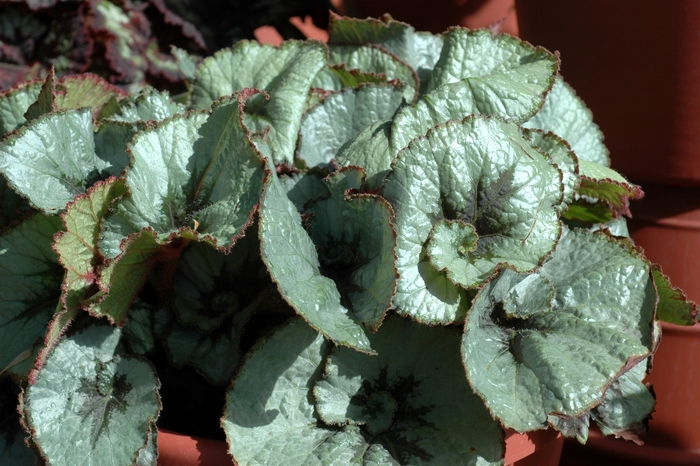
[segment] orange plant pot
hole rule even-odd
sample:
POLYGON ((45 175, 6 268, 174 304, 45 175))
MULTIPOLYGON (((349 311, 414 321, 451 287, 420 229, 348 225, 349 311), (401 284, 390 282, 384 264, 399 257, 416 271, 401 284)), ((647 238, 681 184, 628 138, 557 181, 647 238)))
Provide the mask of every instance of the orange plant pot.
MULTIPOLYGON (((158 445, 159 453, 158 466, 229 466, 235 464, 227 451, 227 444, 224 442, 188 436, 160 429, 158 436, 158 445)), ((506 466, 558 466, 564 439, 558 432, 550 430, 521 434, 511 431, 506 435, 506 466)))
MULTIPOLYGON (((630 232, 637 245, 642 247, 650 260, 659 264, 675 285, 681 288, 690 300, 700 302, 700 194, 700 189, 693 188, 645 185, 646 197, 633 206, 634 218, 629 222, 630 232)), ((700 416, 700 362, 697 357, 700 353, 700 326, 687 327, 663 323, 662 341, 653 360, 653 370, 649 380, 653 385, 657 400, 656 410, 650 423, 650 433, 645 440, 647 444, 661 447, 683 449, 695 455, 700 463, 700 431, 697 427, 700 416)))
POLYGON ((612 166, 634 182, 700 186, 700 76, 700 3, 696 0, 515 0, 520 38, 561 53, 561 73, 593 112, 594 119, 601 128, 611 154, 612 166))
MULTIPOLYGON (((646 443, 642 446, 604 436, 594 430, 588 443, 584 446, 568 441, 564 448, 561 466, 575 466, 591 464, 624 466, 679 465, 700 465, 700 430, 696 427, 700 416, 700 362, 700 325, 684 326, 662 323, 662 339, 653 361, 653 371, 646 381, 652 384, 657 402, 649 427, 650 433, 640 438, 646 443)), ((700 192, 698 188, 678 187, 644 184, 646 198, 634 202, 631 208, 634 216, 629 222, 630 232, 637 245, 641 246, 650 260, 659 264, 675 285, 683 289, 690 300, 700 301, 700 192)))

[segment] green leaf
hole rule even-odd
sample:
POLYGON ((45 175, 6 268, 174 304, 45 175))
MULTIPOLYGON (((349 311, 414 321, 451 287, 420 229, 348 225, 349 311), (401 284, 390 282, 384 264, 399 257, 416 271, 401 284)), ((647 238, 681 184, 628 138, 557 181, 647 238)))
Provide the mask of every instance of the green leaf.
POLYGON ((443 46, 443 36, 424 32, 416 32, 414 28, 408 24, 396 21, 387 16, 377 19, 370 18, 360 19, 331 14, 329 29, 329 45, 355 45, 376 44, 381 46, 404 61, 416 71, 421 83, 421 90, 423 90, 429 80, 431 72, 437 61, 443 46))
POLYGON ((323 44, 313 41, 300 42, 286 41, 279 48, 248 41, 241 41, 231 49, 223 50, 204 60, 197 69, 191 92, 191 104, 195 107, 204 108, 220 97, 249 88, 253 88, 266 92, 269 101, 259 94, 247 102, 245 122, 252 132, 264 133, 272 148, 274 162, 279 163, 285 162, 291 164, 302 116, 306 108, 307 95, 313 78, 326 62, 326 50, 323 44))
POLYGON ((112 120, 103 120, 94 136, 95 151, 98 157, 109 164, 103 171, 104 176, 120 176, 123 172, 130 164, 131 160, 127 150, 127 144, 131 142, 138 129, 135 124, 133 125, 112 120))
POLYGON ((128 318, 125 324, 121 329, 124 337, 130 348, 134 353, 144 355, 150 353, 156 348, 156 344, 154 332, 154 314, 156 311, 153 306, 147 304, 137 299, 132 304, 129 310, 128 318))
MULTIPOLYGON (((107 317, 111 323, 122 325, 126 318, 130 306, 154 269, 159 266, 168 269, 179 257, 182 251, 194 237, 186 231, 182 235, 164 243, 152 229, 147 228, 126 238, 122 244, 123 252, 113 260, 107 262, 99 269, 98 291, 85 303, 85 307, 94 315, 107 317)), ((167 276, 162 279, 167 282, 167 276)))
POLYGON ((317 251, 315 245, 301 224, 301 218, 293 203, 288 199, 279 181, 273 176, 266 187, 260 208, 260 226, 261 254, 271 276, 285 300, 313 327, 338 344, 349 346, 362 351, 371 352, 369 342, 363 328, 352 313, 341 304, 341 295, 333 280, 322 275, 317 251))
POLYGON ((4 228, 20 221, 29 215, 34 211, 26 199, 17 194, 8 184, 7 180, 4 176, 0 176, 0 228, 4 228))
POLYGON ((441 273, 445 273, 449 280, 456 285, 460 284, 480 282, 480 272, 469 260, 465 260, 469 254, 476 251, 479 238, 473 225, 466 223, 461 220, 441 220, 434 225, 429 236, 426 248, 427 255, 433 267, 441 273))
POLYGON ((127 96, 126 92, 118 87, 109 83, 102 78, 96 75, 88 73, 83 73, 79 75, 67 76, 57 81, 54 92, 54 96, 57 109, 77 109, 89 106, 92 110, 93 118, 98 119, 102 112, 104 107, 113 99, 119 100, 127 96))
POLYGON ((653 394, 643 381, 647 374, 648 360, 643 360, 613 382, 606 392, 603 402, 592 412, 592 416, 596 421, 604 435, 613 435, 642 444, 641 440, 637 438, 637 434, 645 434, 648 430, 648 421, 654 409, 656 400, 653 394))
POLYGON ((182 254, 175 269, 172 286, 172 308, 180 322, 204 333, 209 333, 220 327, 230 317, 242 311, 271 283, 265 267, 260 257, 257 223, 246 230, 246 236, 239 240, 229 254, 225 254, 204 243, 192 243, 182 254))
POLYGON ((343 46, 337 45, 329 47, 329 65, 342 65, 349 70, 359 70, 386 76, 386 80, 398 80, 406 85, 403 95, 409 103, 417 97, 419 81, 415 70, 402 60, 379 45, 371 44, 367 45, 347 45, 343 46))
POLYGON ((405 147, 412 139, 425 134, 431 127, 452 119, 461 119, 473 113, 498 116, 520 122, 527 120, 542 106, 546 94, 553 84, 558 65, 556 56, 541 48, 536 48, 511 36, 503 35, 494 36, 487 30, 470 31, 462 28, 454 28, 447 33, 440 57, 433 71, 428 90, 415 105, 404 107, 396 116, 392 130, 392 145, 396 151, 405 147), (471 60, 464 57, 479 57, 471 60))
POLYGON ((113 327, 100 325, 91 327, 62 341, 51 354, 33 385, 29 386, 24 395, 24 418, 42 455, 51 465, 133 464, 138 453, 147 443, 152 421, 159 415, 160 405, 157 391, 159 384, 151 365, 141 360, 115 353, 121 332, 113 327))
POLYGON ((179 324, 173 321, 164 339, 164 343, 169 353, 169 358, 173 365, 180 367, 184 365, 191 365, 211 383, 215 385, 228 385, 239 363, 241 356, 239 347, 243 326, 255 309, 254 305, 244 309, 238 310, 224 322, 224 325, 210 333, 204 334, 195 327, 179 324))
POLYGON ((309 403, 312 382, 320 375, 320 367, 324 357, 330 351, 330 345, 301 319, 297 318, 259 343, 254 351, 250 353, 228 392, 222 426, 226 433, 230 452, 239 464, 273 464, 281 462, 290 466, 322 465, 321 460, 313 455, 314 449, 332 439, 335 432, 318 428, 313 406, 309 403), (287 405, 290 409, 285 411, 287 405))
POLYGON ((41 90, 42 83, 35 81, 25 83, 0 93, 0 136, 4 135, 25 125, 27 121, 24 115, 28 109, 36 100, 41 90))
POLYGON ((580 198, 575 200, 567 206, 567 210, 562 213, 562 218, 570 223, 574 223, 574 225, 581 224, 588 226, 592 224, 605 223, 613 220, 615 215, 608 204, 604 202, 596 202, 592 203, 585 199, 580 198))
POLYGON ((564 212, 570 203, 574 202, 576 193, 580 185, 579 172, 579 164, 578 159, 573 152, 568 144, 564 140, 552 133, 545 133, 540 130, 528 130, 526 129, 523 134, 533 147, 546 154, 551 158, 551 162, 562 172, 563 190, 563 200, 560 206, 560 212, 564 212))
POLYGON ((412 316, 422 322, 447 323, 461 319, 465 311, 465 296, 449 279, 431 264, 431 257, 426 245, 435 225, 441 221, 461 221, 474 227, 478 237, 476 249, 471 252, 458 250, 448 253, 449 242, 433 244, 452 258, 451 278, 463 288, 480 286, 501 264, 507 264, 521 271, 533 270, 556 245, 561 228, 557 213, 562 198, 561 175, 545 156, 533 149, 521 136, 517 125, 494 118, 475 116, 438 126, 400 153, 385 184, 384 196, 389 200, 396 213, 394 222, 397 233, 397 266, 400 276, 394 304, 400 314, 412 316), (471 269, 469 276, 457 271, 471 269), (494 141, 498 141, 498 149, 494 149, 494 141))
POLYGON ((28 108, 24 116, 27 121, 33 120, 41 116, 57 110, 58 108, 56 104, 54 95, 55 83, 54 69, 53 66, 50 70, 48 75, 42 86, 36 101, 28 108))
POLYGON ((391 164, 395 155, 390 145, 391 121, 378 121, 362 130, 352 139, 344 144, 339 150, 335 158, 335 163, 340 166, 361 166, 366 174, 365 186, 369 190, 381 188, 384 179, 391 169, 391 164))
POLYGON ((522 274, 506 269, 480 291, 467 318, 462 348, 464 362, 471 385, 503 425, 522 432, 545 427, 550 414, 565 420, 575 420, 603 402, 605 391, 613 380, 649 355, 653 345, 651 331, 655 301, 655 293, 647 264, 628 244, 602 233, 591 233, 585 230, 573 230, 565 234, 551 259, 536 274, 522 274))
POLYGON ((379 85, 368 84, 358 88, 347 88, 340 92, 328 96, 321 103, 305 115, 300 130, 300 143, 296 156, 305 162, 308 167, 318 166, 328 164, 348 141, 352 140, 360 132, 373 124, 391 119, 403 100, 401 90, 389 84, 379 85))
POLYGON ((467 384, 458 354, 459 334, 448 328, 423 326, 406 319, 389 317, 378 332, 370 337, 373 346, 379 352, 376 357, 366 355, 344 348, 339 348, 328 357, 323 376, 315 385, 313 390, 317 412, 324 423, 330 427, 361 426, 361 432, 354 431, 358 438, 383 450, 400 464, 460 464, 474 461, 485 464, 496 463, 502 458, 502 431, 467 384))
POLYGON ((125 97, 127 93, 96 75, 85 73, 78 75, 68 76, 62 79, 55 79, 53 66, 43 85, 36 101, 27 110, 24 116, 29 121, 54 111, 66 109, 77 109, 88 107, 92 109, 93 118, 98 119, 102 112, 104 106, 113 99, 119 99, 125 97))
POLYGON ((29 350, 32 352, 19 364, 9 367, 8 372, 25 378, 33 364, 36 353, 47 330, 47 324, 57 306, 61 291, 61 283, 64 272, 51 246, 54 236, 62 226, 59 217, 49 217, 42 214, 36 214, 17 226, 4 232, 0 239, 0 328, 0 338, 3 342, 0 354, 0 370, 7 368, 17 356, 29 350))
POLYGON ((67 206, 66 210, 61 216, 66 229, 55 236, 54 250, 59 254, 59 260, 66 270, 62 286, 63 290, 62 299, 65 309, 77 309, 81 307, 82 301, 90 297, 96 289, 98 276, 98 266, 102 264, 103 257, 97 248, 102 220, 114 201, 126 193, 126 188, 123 180, 111 178, 104 182, 99 182, 89 189, 87 193, 79 196, 67 206))
POLYGON ((614 211, 622 214, 629 215, 629 200, 642 199, 643 193, 640 187, 629 182, 622 175, 611 169, 597 163, 584 160, 579 160, 581 179, 581 183, 579 189, 579 194, 604 201, 611 205, 614 211))
POLYGON ((382 350, 378 356, 368 356, 346 348, 340 348, 328 358, 330 346, 300 319, 293 321, 260 343, 248 357, 228 394, 226 410, 222 423, 235 459, 240 464, 330 465, 335 464, 378 465, 394 464, 462 464, 469 460, 484 464, 499 464, 503 456, 503 433, 468 386, 464 378, 457 351, 460 336, 451 329, 423 327, 397 318, 387 320, 378 333, 370 337, 382 350), (394 411, 394 416, 376 409, 383 405, 394 411), (383 427, 385 432, 372 432, 383 427), (314 408, 322 414, 320 420, 314 408))
POLYGON ((231 289, 235 271, 231 270, 236 265, 237 259, 233 254, 225 255, 210 246, 203 243, 195 243, 183 253, 177 264, 173 285, 173 308, 178 317, 179 321, 204 333, 211 332, 221 325, 223 321, 240 310, 241 298, 231 289))
POLYGON ((171 101, 168 91, 160 91, 150 88, 143 91, 136 96, 125 99, 120 102, 119 112, 109 118, 112 120, 133 123, 142 121, 145 122, 152 121, 159 122, 178 114, 185 112, 185 106, 171 101))
POLYGON ((241 120, 242 97, 237 101, 235 97, 217 102, 210 115, 200 112, 192 112, 184 116, 177 116, 138 134, 131 143, 130 150, 133 156, 133 166, 127 171, 126 181, 131 193, 116 206, 113 213, 105 219, 100 247, 106 257, 114 257, 121 252, 120 245, 124 238, 145 228, 151 228, 161 236, 160 242, 166 243, 172 234, 182 235, 183 229, 189 229, 194 237, 202 238, 221 248, 229 248, 243 233, 252 220, 252 214, 260 198, 265 171, 262 159, 250 140, 241 120))
POLYGON ((89 109, 59 111, 32 121, 26 126, 2 141, 0 145, 0 170, 8 179, 11 186, 28 199, 37 208, 49 214, 60 212, 76 196, 85 192, 92 182, 96 181, 102 171, 108 168, 109 164, 96 156, 95 149, 91 114, 89 109))
POLYGON ((688 300, 683 291, 671 284, 669 277, 664 274, 659 265, 655 264, 652 267, 653 280, 659 296, 656 312, 658 319, 662 321, 680 325, 695 325, 698 313, 698 308, 696 303, 688 300))
POLYGON ((180 69, 183 74, 188 81, 193 81, 195 78, 195 73, 198 59, 202 58, 190 54, 185 50, 175 46, 171 44, 171 53, 175 58, 180 69))
POLYGON ((296 173, 292 173, 288 175, 282 175, 278 178, 289 199, 293 202, 299 212, 302 213, 305 209, 306 204, 310 201, 327 197, 329 193, 326 185, 323 181, 323 175, 316 171, 301 171, 296 173))
POLYGON ((361 186, 364 174, 360 169, 350 167, 334 172, 325 179, 333 197, 314 203, 306 211, 310 216, 306 224, 318 252, 321 274, 333 279, 340 292, 342 305, 348 308, 357 319, 372 331, 376 331, 391 305, 398 277, 394 264, 396 235, 391 223, 393 212, 387 202, 381 196, 351 192, 361 186))
POLYGON ((605 229, 614 236, 620 237, 631 238, 629 231, 626 219, 623 217, 617 217, 597 226, 591 228, 592 231, 596 231, 596 229, 605 229))
POLYGON ((593 121, 592 113, 569 85, 565 83, 561 76, 558 76, 542 107, 535 115, 522 125, 527 128, 538 128, 547 132, 552 132, 566 140, 579 159, 597 163, 606 167, 610 166, 609 152, 603 143, 603 135, 599 128, 593 121))
MULTIPOLYGON (((390 80, 383 74, 364 71, 357 69, 349 69, 343 64, 326 66, 315 76, 314 80, 311 84, 311 92, 310 97, 307 101, 307 107, 310 108, 316 103, 314 93, 321 94, 325 94, 335 91, 339 91, 347 87, 353 88, 357 88, 366 83, 381 84, 390 82, 390 80)), ((406 89, 405 85, 398 81, 391 82, 399 87, 406 89)))

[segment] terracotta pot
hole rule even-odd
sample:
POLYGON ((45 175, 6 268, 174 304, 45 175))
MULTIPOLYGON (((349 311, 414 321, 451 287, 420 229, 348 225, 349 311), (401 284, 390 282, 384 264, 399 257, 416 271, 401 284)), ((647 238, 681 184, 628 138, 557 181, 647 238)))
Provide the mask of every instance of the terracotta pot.
POLYGON ((429 1, 417 0, 413 1, 401 0, 344 0, 344 7, 347 15, 361 18, 368 17, 378 17, 388 12, 395 19, 409 23, 418 30, 439 33, 454 25, 461 25, 474 29, 488 26, 503 20, 500 31, 517 35, 517 21, 515 17, 514 0, 437 0, 429 1))
POLYGON ((605 437, 597 430, 591 430, 587 444, 582 445, 567 438, 561 459, 560 466, 685 466, 700 465, 700 456, 691 452, 677 449, 646 445, 640 446, 627 441, 605 437))
POLYGON ((227 445, 225 442, 202 438, 189 436, 162 429, 158 430, 158 449, 159 451, 158 466, 230 466, 234 463, 227 450, 227 445))
POLYGON ((612 166, 635 182, 700 186, 700 58, 700 3, 696 0, 585 0, 515 0, 519 33, 524 40, 561 52, 561 73, 592 110, 596 121, 604 133, 606 143, 611 152, 612 166))
MULTIPOLYGON (((700 301, 700 219, 700 189, 651 185, 645 185, 646 198, 633 204, 634 217, 629 223, 630 231, 636 243, 644 248, 645 253, 650 260, 659 264, 675 285, 680 287, 692 301, 700 301)), ((686 327, 663 323, 662 341, 653 361, 653 370, 649 380, 653 384, 657 399, 656 411, 650 424, 650 433, 645 442, 651 445, 697 451, 700 456, 700 431, 697 427, 697 421, 700 417, 700 395, 696 389, 700 384, 700 363, 695 356, 700 354, 700 326, 686 327)))
POLYGON ((564 443, 564 437, 558 432, 549 428, 548 430, 536 431, 524 434, 519 434, 514 431, 508 431, 506 435, 506 451, 505 462, 506 466, 558 466, 564 443))
MULTIPOLYGON (((585 464, 646 465, 683 465, 700 464, 700 431, 697 427, 700 416, 700 362, 696 356, 700 353, 700 325, 689 327, 663 323, 661 344, 653 359, 653 371, 646 381, 652 383, 658 401, 650 423, 650 433, 641 438, 646 444, 640 447, 630 442, 604 437, 594 432, 589 442, 584 446, 567 441, 562 458, 562 466, 576 466, 585 464)), ((664 272, 671 277, 673 283, 683 289, 689 299, 700 302, 700 281, 698 277, 700 270, 700 189, 644 184, 646 198, 633 203, 631 210, 634 216, 629 223, 630 232, 637 245, 641 246, 650 260, 661 265, 664 272)))
MULTIPOLYGON (((227 451, 227 446, 225 442, 192 437, 165 430, 159 429, 158 442, 159 453, 158 466, 230 466, 233 462, 227 451)), ((526 434, 518 434, 512 431, 507 434, 506 441, 506 457, 505 462, 507 466, 558 466, 564 439, 558 432, 551 430, 533 432, 526 434)))

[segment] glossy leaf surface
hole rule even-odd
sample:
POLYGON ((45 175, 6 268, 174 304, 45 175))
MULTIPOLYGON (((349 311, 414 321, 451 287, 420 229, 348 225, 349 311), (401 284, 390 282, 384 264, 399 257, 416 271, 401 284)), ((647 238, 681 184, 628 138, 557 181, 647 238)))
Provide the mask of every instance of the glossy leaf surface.
POLYGON ((101 464, 133 464, 139 451, 146 445, 151 423, 161 410, 157 392, 158 384, 154 371, 149 364, 138 359, 117 354, 116 350, 120 335, 119 330, 106 326, 93 326, 61 342, 50 355, 34 384, 29 387, 24 396, 25 419, 34 433, 34 437, 42 453, 51 464, 71 466, 101 464))

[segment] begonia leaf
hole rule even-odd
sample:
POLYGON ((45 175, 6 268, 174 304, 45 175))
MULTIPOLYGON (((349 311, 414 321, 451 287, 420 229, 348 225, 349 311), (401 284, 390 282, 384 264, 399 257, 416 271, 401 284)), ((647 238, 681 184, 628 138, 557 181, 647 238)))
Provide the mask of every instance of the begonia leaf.
POLYGON ((381 349, 378 356, 370 356, 342 347, 331 353, 329 346, 319 335, 299 320, 293 321, 261 343, 246 360, 228 395, 226 413, 222 423, 229 439, 231 452, 239 463, 263 463, 282 456, 289 465, 308 465, 354 464, 361 465, 408 464, 458 464, 468 459, 476 464, 499 464, 503 455, 503 433, 487 412, 480 399, 471 392, 464 378, 457 353, 459 334, 451 329, 424 327, 393 316, 370 339, 381 349))
POLYGON ((636 434, 646 434, 648 429, 647 424, 656 403, 655 397, 643 381, 647 374, 647 360, 643 360, 613 382, 607 390, 603 402, 593 410, 592 415, 604 435, 613 435, 635 441, 641 445, 641 441, 636 434))
POLYGON ((473 461, 479 464, 490 464, 499 461, 502 451, 502 432, 483 405, 482 401, 473 393, 464 379, 457 351, 460 335, 448 328, 423 326, 394 316, 388 318, 379 331, 370 337, 372 344, 378 351, 378 357, 369 356, 344 348, 339 348, 328 357, 322 378, 316 382, 313 390, 317 412, 324 423, 332 427, 359 426, 361 431, 354 434, 369 444, 381 448, 399 464, 455 464, 473 461))
POLYGON ((347 88, 340 92, 328 96, 317 106, 308 112, 304 117, 300 130, 300 143, 296 156, 305 162, 308 167, 328 164, 348 141, 352 140, 359 132, 376 123, 391 119, 402 102, 402 94, 401 90, 389 84, 382 85, 364 85, 359 88, 347 88))
POLYGON ((102 78, 96 75, 88 73, 83 73, 79 75, 68 76, 58 80, 55 86, 55 99, 57 109, 77 109, 85 107, 90 107, 93 113, 93 117, 97 119, 100 115, 104 107, 112 98, 121 99, 128 95, 125 91, 114 85, 109 83, 102 78))
POLYGON ((282 458, 287 465, 319 465, 324 464, 312 452, 333 437, 335 432, 317 428, 318 420, 309 401, 313 381, 320 375, 320 365, 331 347, 321 335, 308 326, 302 319, 297 318, 259 343, 256 350, 248 355, 228 393, 222 425, 229 441, 229 450, 239 464, 251 463, 266 464, 282 458), (273 435, 263 435, 267 432, 273 435))
POLYGON ((208 333, 203 333, 195 327, 181 324, 176 322, 172 323, 164 339, 164 343, 169 353, 169 358, 176 367, 180 367, 186 364, 191 365, 211 383, 218 385, 225 385, 229 383, 241 358, 240 339, 245 324, 255 310, 255 304, 243 309, 235 309, 228 317, 220 327, 208 333))
POLYGON ((27 110, 24 116, 28 122, 40 116, 57 110, 68 109, 77 109, 88 107, 92 109, 93 118, 98 119, 102 113, 103 107, 113 99, 119 100, 127 95, 125 91, 109 83, 100 77, 89 73, 84 73, 77 75, 68 76, 62 79, 56 79, 53 67, 47 77, 36 100, 27 110))
POLYGON ((161 241, 167 242, 169 235, 187 228, 221 248, 229 248, 251 222, 252 213, 260 197, 265 172, 263 162, 250 140, 241 120, 241 102, 234 98, 220 100, 209 115, 198 111, 175 117, 138 134, 131 143, 130 150, 134 160, 133 165, 126 173, 126 181, 131 193, 117 205, 113 213, 105 219, 100 247, 107 257, 114 257, 121 252, 120 243, 126 237, 145 228, 151 228, 163 237, 161 241))
POLYGON ((472 31, 456 28, 448 31, 440 57, 432 73, 428 91, 413 105, 402 108, 395 118, 392 130, 392 145, 397 151, 405 147, 411 139, 425 134, 431 127, 452 119, 461 119, 473 113, 498 116, 520 122, 529 118, 542 106, 547 92, 553 84, 558 65, 557 57, 541 48, 536 48, 511 36, 504 35, 494 36, 487 30, 472 31))
POLYGON ((9 186, 6 178, 0 175, 0 229, 16 223, 31 214, 33 210, 27 200, 18 194, 9 186))
POLYGON ((603 143, 603 135, 599 128, 593 121, 592 113, 574 91, 561 77, 558 76, 542 107, 535 115, 522 125, 526 128, 535 128, 554 133, 568 142, 574 152, 579 159, 597 163, 604 166, 610 166, 609 152, 603 143))
POLYGON ((376 331, 390 306, 396 287, 397 274, 394 264, 396 235, 391 223, 393 215, 391 208, 383 198, 376 195, 350 192, 360 187, 365 174, 360 169, 350 167, 332 173, 325 180, 331 192, 331 197, 312 204, 306 211, 310 216, 306 224, 318 252, 321 273, 333 279, 341 294, 341 303, 350 310, 356 318, 371 330, 376 331))
POLYGON ((416 32, 412 26, 392 19, 386 16, 379 19, 359 19, 331 14, 329 26, 329 43, 331 47, 335 45, 355 45, 376 44, 381 46, 404 61, 416 71, 423 91, 429 81, 430 74, 438 59, 443 45, 443 36, 424 32, 416 32))
POLYGON ((2 141, 0 145, 0 171, 7 177, 10 184, 15 190, 28 198, 32 205, 47 213, 61 212, 74 197, 85 192, 90 185, 100 177, 102 172, 109 167, 110 163, 99 158, 95 151, 92 121, 90 109, 65 110, 45 115, 33 121, 2 141))
POLYGON ((390 145, 391 121, 378 121, 362 130, 352 139, 342 146, 335 157, 335 163, 340 166, 357 166, 362 167, 366 175, 365 185, 368 190, 380 189, 384 178, 390 171, 392 162, 395 155, 390 145))
POLYGON ((276 177, 272 177, 265 189, 260 208, 260 233, 262 257, 272 278, 285 300, 312 326, 337 344, 349 346, 365 352, 371 352, 368 339, 363 328, 351 311, 341 304, 341 295, 334 281, 322 274, 317 250, 312 240, 303 227, 300 215, 293 203, 288 199, 282 186, 276 177))
POLYGON ((538 273, 523 274, 506 269, 480 291, 466 320, 462 349, 465 367, 472 386, 503 425, 522 432, 545 427, 550 414, 566 419, 577 419, 603 402, 606 390, 615 379, 648 356, 653 346, 650 322, 653 315, 656 298, 648 263, 626 243, 603 233, 593 233, 583 230, 573 230, 565 233, 551 259, 544 264, 538 273))
POLYGON ((546 133, 540 130, 524 130, 524 137, 536 148, 550 157, 553 164, 562 172, 563 196, 563 200, 560 206, 560 212, 565 211, 569 204, 573 202, 577 191, 580 185, 579 170, 579 164, 578 159, 573 152, 567 142, 550 132, 546 133))
POLYGON ((157 233, 149 228, 129 236, 121 243, 122 253, 118 255, 116 259, 106 262, 98 271, 99 277, 97 283, 99 287, 96 291, 84 305, 93 315, 107 317, 111 322, 120 325, 124 323, 130 306, 154 269, 158 266, 164 264, 170 265, 177 260, 182 250, 193 237, 186 232, 181 236, 163 244, 157 233))
POLYGON ((581 182, 578 192, 582 195, 592 198, 604 201, 611 205, 615 212, 629 215, 629 200, 642 199, 643 193, 640 187, 629 182, 622 175, 607 167, 597 163, 579 159, 581 182))
POLYGON ((124 338, 133 352, 137 354, 145 355, 153 351, 156 347, 156 342, 153 328, 154 326, 154 315, 155 311, 154 307, 143 302, 137 299, 132 304, 129 310, 128 318, 124 326, 121 328, 124 338))
MULTIPOLYGON (((311 84, 311 94, 307 102, 307 107, 311 108, 315 103, 316 94, 328 94, 335 91, 339 91, 347 87, 353 88, 357 88, 366 83, 380 84, 390 82, 390 80, 383 74, 364 71, 357 69, 349 69, 343 64, 331 65, 321 69, 311 84)), ((403 83, 397 81, 393 81, 396 85, 406 87, 403 83)))
POLYGON ((655 264, 652 268, 652 273, 659 297, 656 312, 659 320, 679 325, 695 325, 698 314, 698 308, 696 303, 688 301, 683 291, 671 284, 670 278, 663 273, 660 266, 655 264))
POLYGON ((251 131, 264 134, 272 149, 273 159, 276 163, 292 163, 301 117, 306 109, 306 102, 311 83, 315 75, 325 64, 326 49, 321 43, 312 41, 302 42, 288 41, 277 47, 243 40, 231 49, 223 50, 204 60, 197 69, 191 92, 191 104, 195 107, 204 108, 220 97, 249 88, 254 88, 266 93, 270 100, 259 94, 247 102, 245 122, 251 131))
MULTIPOLYGON (((5 231, 0 238, 0 309, 0 337, 3 343, 0 353, 0 370, 6 368, 19 355, 29 349, 33 357, 47 330, 47 324, 57 306, 64 272, 51 246, 54 236, 62 227, 60 218, 36 214, 14 228, 5 231)), ((24 377, 32 366, 34 358, 29 356, 20 363, 8 368, 9 373, 24 377)))
POLYGON ((107 176, 117 176, 121 175, 125 168, 130 165, 131 160, 127 151, 127 146, 131 141, 139 128, 135 125, 112 120, 103 120, 94 135, 95 152, 99 158, 107 162, 108 166, 104 169, 103 173, 107 176))
POLYGON ((28 387, 23 398, 24 418, 42 455, 50 464, 72 466, 98 464, 133 464, 139 452, 147 443, 153 420, 159 415, 160 403, 157 391, 159 383, 150 364, 134 357, 117 354, 120 331, 110 326, 92 326, 62 341, 52 352, 34 383, 28 387))
POLYGON ((134 97, 123 99, 120 103, 119 112, 109 118, 113 120, 126 122, 151 121, 162 121, 179 113, 185 113, 185 107, 171 100, 169 94, 165 91, 158 91, 154 89, 147 89, 134 97))
POLYGON ((286 175, 278 178, 287 194, 288 197, 293 203, 301 214, 305 209, 306 204, 310 201, 321 199, 327 197, 329 193, 326 185, 323 181, 323 175, 313 171, 303 171, 303 172, 286 175))
POLYGON ((28 109, 37 99, 41 89, 42 84, 39 80, 25 83, 0 93, 0 136, 8 133, 26 124, 27 121, 24 115, 28 109))
POLYGON ((123 180, 111 178, 105 182, 98 182, 84 194, 79 196, 67 206, 66 210, 61 216, 65 226, 65 230, 56 235, 54 249, 59 254, 59 260, 66 270, 63 285, 62 301, 66 309, 76 309, 80 307, 83 300, 87 299, 96 290, 98 274, 98 267, 102 262, 103 258, 98 249, 101 221, 111 206, 114 200, 124 195, 127 191, 123 180))
POLYGON ((494 118, 475 116, 438 126, 403 150, 393 164, 393 172, 387 177, 384 194, 395 210, 395 225, 397 232, 397 266, 400 276, 394 304, 401 315, 409 315, 423 322, 448 323, 463 318, 465 310, 465 298, 460 289, 480 286, 503 263, 522 271, 534 270, 556 245, 561 228, 557 213, 562 199, 561 174, 544 155, 533 149, 521 136, 517 125, 494 118), (474 227, 477 237, 475 250, 469 251, 448 239, 443 241, 435 237, 434 229, 444 221, 461 221, 474 227), (450 274, 444 275, 436 262, 443 262, 430 255, 451 254, 450 274), (432 245, 426 249, 426 242, 432 234, 432 245), (501 141, 496 149, 492 144, 493 140, 501 141))
POLYGON ((367 45, 337 45, 329 47, 329 65, 343 65, 345 69, 353 70, 354 69, 386 76, 386 80, 398 80, 406 85, 403 95, 408 102, 413 101, 417 95, 419 82, 415 70, 402 60, 379 45, 371 44, 367 45))

